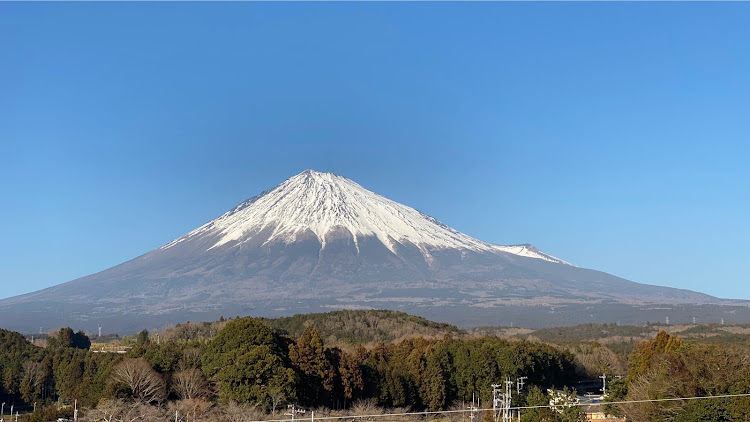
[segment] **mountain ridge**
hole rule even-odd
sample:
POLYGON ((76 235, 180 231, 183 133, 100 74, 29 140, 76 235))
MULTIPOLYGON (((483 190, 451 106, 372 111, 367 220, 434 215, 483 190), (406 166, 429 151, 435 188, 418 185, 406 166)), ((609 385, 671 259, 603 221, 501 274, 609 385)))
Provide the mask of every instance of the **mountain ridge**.
MULTIPOLYGON (((526 315, 530 325, 545 325, 551 321, 590 322, 588 318, 610 318, 610 309, 622 307, 623 319, 638 322, 655 314, 642 306, 653 304, 733 305, 733 313, 725 318, 750 318, 746 302, 725 300, 687 290, 641 284, 598 271, 580 268, 542 252, 531 245, 495 245, 464 234, 419 211, 372 192, 342 176, 307 170, 241 203, 211 221, 161 247, 106 270, 39 291, 0 300, 0 323, 15 327, 35 327, 72 321, 90 325, 102 321, 123 326, 215 319, 223 315, 283 316, 294 313, 324 312, 335 309, 391 309, 466 325, 495 325, 508 314, 526 315)), ((712 309, 706 317, 724 312, 730 308, 712 309)))

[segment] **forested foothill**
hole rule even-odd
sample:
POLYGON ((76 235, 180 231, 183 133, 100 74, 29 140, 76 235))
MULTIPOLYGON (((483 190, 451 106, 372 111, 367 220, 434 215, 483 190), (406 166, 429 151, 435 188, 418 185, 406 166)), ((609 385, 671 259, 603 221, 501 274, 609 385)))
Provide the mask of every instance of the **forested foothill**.
MULTIPOLYGON (((622 327, 615 325, 589 325, 522 333, 504 338, 487 334, 497 329, 465 330, 397 312, 385 311, 339 311, 326 314, 299 315, 275 320, 245 317, 206 323, 184 323, 160 333, 143 331, 129 338, 108 337, 108 348, 93 336, 64 327, 47 337, 45 348, 33 344, 20 334, 0 329, 0 396, 6 416, 11 405, 20 413, 19 421, 48 421, 72 416, 77 405, 79 421, 171 420, 240 421, 287 418, 289 404, 315 411, 316 417, 331 415, 379 414, 387 412, 465 410, 475 396, 481 407, 491 407, 492 384, 527 376, 522 393, 513 395, 513 406, 546 406, 552 401, 575 399, 574 390, 580 395, 602 374, 608 375, 608 402, 750 393, 750 333, 744 332, 749 327, 697 326, 678 328, 670 326, 622 327)), ((750 420, 750 397, 737 397, 706 400, 686 400, 606 405, 606 413, 636 421, 750 420)), ((522 412, 522 421, 565 421, 586 420, 582 408, 576 407, 538 408, 522 412)), ((468 415, 454 413, 413 419, 468 420, 468 415)), ((488 411, 483 420, 493 420, 488 411)))

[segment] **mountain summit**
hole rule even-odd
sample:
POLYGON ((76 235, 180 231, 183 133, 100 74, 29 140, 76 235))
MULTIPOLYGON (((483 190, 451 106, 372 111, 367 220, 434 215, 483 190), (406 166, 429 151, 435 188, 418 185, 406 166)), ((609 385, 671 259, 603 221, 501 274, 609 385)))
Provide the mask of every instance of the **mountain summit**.
POLYGON ((107 270, 43 290, 0 301, 0 326, 29 332, 63 325, 92 330, 99 324, 123 332, 191 320, 217 319, 221 315, 273 316, 338 309, 389 308, 464 325, 498 325, 512 322, 529 326, 569 324, 616 319, 629 324, 663 319, 663 309, 680 309, 702 319, 725 317, 728 321, 749 319, 747 303, 727 302, 697 292, 640 284, 597 271, 576 267, 528 245, 502 246, 481 241, 458 231, 421 212, 378 195, 342 176, 307 170, 238 205, 230 211, 162 247, 107 270))
POLYGON ((416 247, 428 262, 431 258, 430 250, 450 248, 480 252, 504 252, 561 263, 566 262, 541 252, 530 245, 500 246, 483 242, 455 230, 433 218, 416 210, 369 191, 350 179, 331 173, 323 173, 308 169, 274 188, 244 202, 225 214, 161 248, 167 249, 183 242, 205 237, 217 240, 209 249, 227 245, 237 248, 249 242, 261 242, 261 246, 278 241, 288 244, 313 235, 320 243, 322 248, 326 247, 327 239, 346 239, 351 241, 356 251, 360 253, 358 239, 365 237, 375 238, 392 253, 398 256, 400 250, 407 246, 416 247))

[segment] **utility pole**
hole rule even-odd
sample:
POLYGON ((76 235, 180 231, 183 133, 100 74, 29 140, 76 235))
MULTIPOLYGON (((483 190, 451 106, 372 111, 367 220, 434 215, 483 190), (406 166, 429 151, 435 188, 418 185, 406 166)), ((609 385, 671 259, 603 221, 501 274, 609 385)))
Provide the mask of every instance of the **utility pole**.
POLYGON ((297 408, 295 404, 291 404, 286 407, 289 409, 289 413, 285 413, 284 415, 291 416, 291 421, 294 422, 296 414, 301 413, 305 413, 305 411, 306 410, 297 408))
POLYGON ((501 420, 504 422, 513 422, 513 413, 511 409, 512 405, 512 394, 514 387, 519 395, 525 383, 524 380, 528 379, 528 377, 518 377, 515 382, 508 377, 507 376, 503 384, 492 384, 493 392, 493 414, 496 420, 501 420))
POLYGON ((517 394, 520 395, 522 390, 525 383, 524 380, 528 379, 528 377, 518 377, 517 380, 517 394))
POLYGON ((502 395, 500 387, 502 387, 498 384, 492 384, 493 392, 492 396, 493 398, 492 402, 493 404, 493 417, 497 422, 499 414, 498 409, 499 404, 501 409, 503 405, 502 400, 502 395))
POLYGON ((472 405, 468 407, 470 411, 470 421, 473 422, 474 422, 475 417, 475 413, 478 409, 475 405, 475 396, 473 392, 472 397, 472 405))
POLYGON ((512 422, 511 407, 512 392, 514 383, 508 376, 505 381, 505 389, 504 400, 505 398, 503 421, 506 422, 512 422))
POLYGON ((290 416, 291 416, 291 421, 294 421, 295 419, 295 414, 296 412, 295 405, 293 404, 287 406, 290 411, 290 413, 285 413, 285 415, 290 416))
POLYGON ((603 375, 598 378, 601 378, 603 381, 603 385, 602 390, 603 396, 606 396, 606 378, 607 378, 606 374, 603 374, 603 375))

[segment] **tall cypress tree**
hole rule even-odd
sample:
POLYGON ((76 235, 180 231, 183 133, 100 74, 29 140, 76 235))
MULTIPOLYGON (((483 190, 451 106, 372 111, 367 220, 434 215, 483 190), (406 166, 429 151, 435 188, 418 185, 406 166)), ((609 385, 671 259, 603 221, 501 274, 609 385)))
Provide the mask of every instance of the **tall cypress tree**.
POLYGON ((330 393, 334 388, 335 370, 332 364, 327 360, 322 340, 317 330, 312 326, 308 326, 304 331, 295 345, 291 345, 289 349, 289 357, 293 366, 299 373, 302 379, 301 392, 301 399, 308 404, 318 404, 324 392, 330 393))

